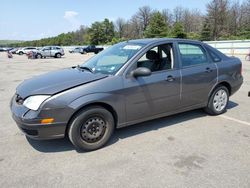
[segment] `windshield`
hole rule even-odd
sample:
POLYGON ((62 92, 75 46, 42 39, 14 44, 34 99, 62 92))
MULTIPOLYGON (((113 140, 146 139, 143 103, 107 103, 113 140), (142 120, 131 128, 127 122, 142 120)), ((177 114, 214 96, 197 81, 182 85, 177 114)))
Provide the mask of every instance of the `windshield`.
POLYGON ((142 44, 137 44, 125 42, 123 42, 115 45, 103 51, 97 55, 87 61, 80 66, 81 67, 86 67, 92 70, 93 73, 111 74, 115 74, 120 68, 140 50, 143 46, 142 44))

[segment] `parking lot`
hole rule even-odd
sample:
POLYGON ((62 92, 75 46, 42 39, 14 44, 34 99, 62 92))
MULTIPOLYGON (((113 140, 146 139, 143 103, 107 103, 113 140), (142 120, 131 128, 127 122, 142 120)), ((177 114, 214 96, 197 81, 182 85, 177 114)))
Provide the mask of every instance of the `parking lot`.
POLYGON ((209 116, 201 110, 192 111, 132 126, 117 130, 107 146, 99 150, 91 152, 77 152, 67 139, 44 141, 36 141, 28 139, 22 134, 11 117, 9 103, 17 85, 25 79, 53 70, 68 67, 82 63, 93 55, 67 54, 59 59, 50 58, 44 59, 29 59, 25 56, 14 55, 14 59, 8 59, 6 53, 0 53, 0 135, 0 187, 123 187, 235 187, 250 187, 250 98, 247 93, 250 89, 250 62, 243 61, 244 84, 238 92, 230 98, 227 112, 219 116, 209 116))

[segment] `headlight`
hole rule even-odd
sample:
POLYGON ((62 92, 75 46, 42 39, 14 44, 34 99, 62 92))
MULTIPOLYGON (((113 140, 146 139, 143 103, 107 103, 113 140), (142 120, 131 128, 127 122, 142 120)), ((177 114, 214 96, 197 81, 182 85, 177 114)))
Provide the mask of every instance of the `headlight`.
POLYGON ((26 99, 25 100, 23 103, 24 106, 32 110, 36 110, 34 111, 38 110, 38 109, 43 102, 51 96, 45 95, 37 95, 35 96, 31 96, 26 99))

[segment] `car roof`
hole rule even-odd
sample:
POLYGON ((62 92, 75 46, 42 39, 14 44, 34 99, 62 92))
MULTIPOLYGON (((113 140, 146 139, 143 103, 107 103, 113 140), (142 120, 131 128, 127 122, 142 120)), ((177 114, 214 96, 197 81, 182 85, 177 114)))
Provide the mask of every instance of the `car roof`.
POLYGON ((147 38, 143 39, 138 39, 126 41, 128 42, 142 44, 146 45, 148 44, 152 44, 160 42, 175 42, 173 41, 182 42, 198 43, 202 43, 200 41, 187 39, 173 38, 147 38))
POLYGON ((43 46, 43 48, 46 47, 55 47, 62 48, 59 46, 43 46))

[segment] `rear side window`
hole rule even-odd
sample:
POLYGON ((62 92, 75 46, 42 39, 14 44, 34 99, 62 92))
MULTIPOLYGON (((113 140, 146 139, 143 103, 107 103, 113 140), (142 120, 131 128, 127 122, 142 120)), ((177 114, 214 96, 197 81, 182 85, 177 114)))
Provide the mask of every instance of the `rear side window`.
POLYGON ((186 67, 193 66, 197 65, 204 64, 208 63, 208 60, 205 52, 201 46, 200 45, 192 44, 182 43, 180 43, 178 44, 181 58, 182 63, 182 67, 186 67))
POLYGON ((60 50, 60 48, 58 47, 52 47, 53 50, 60 50))
POLYGON ((210 56, 214 62, 220 62, 221 60, 220 56, 218 55, 210 49, 208 48, 206 48, 210 56))

